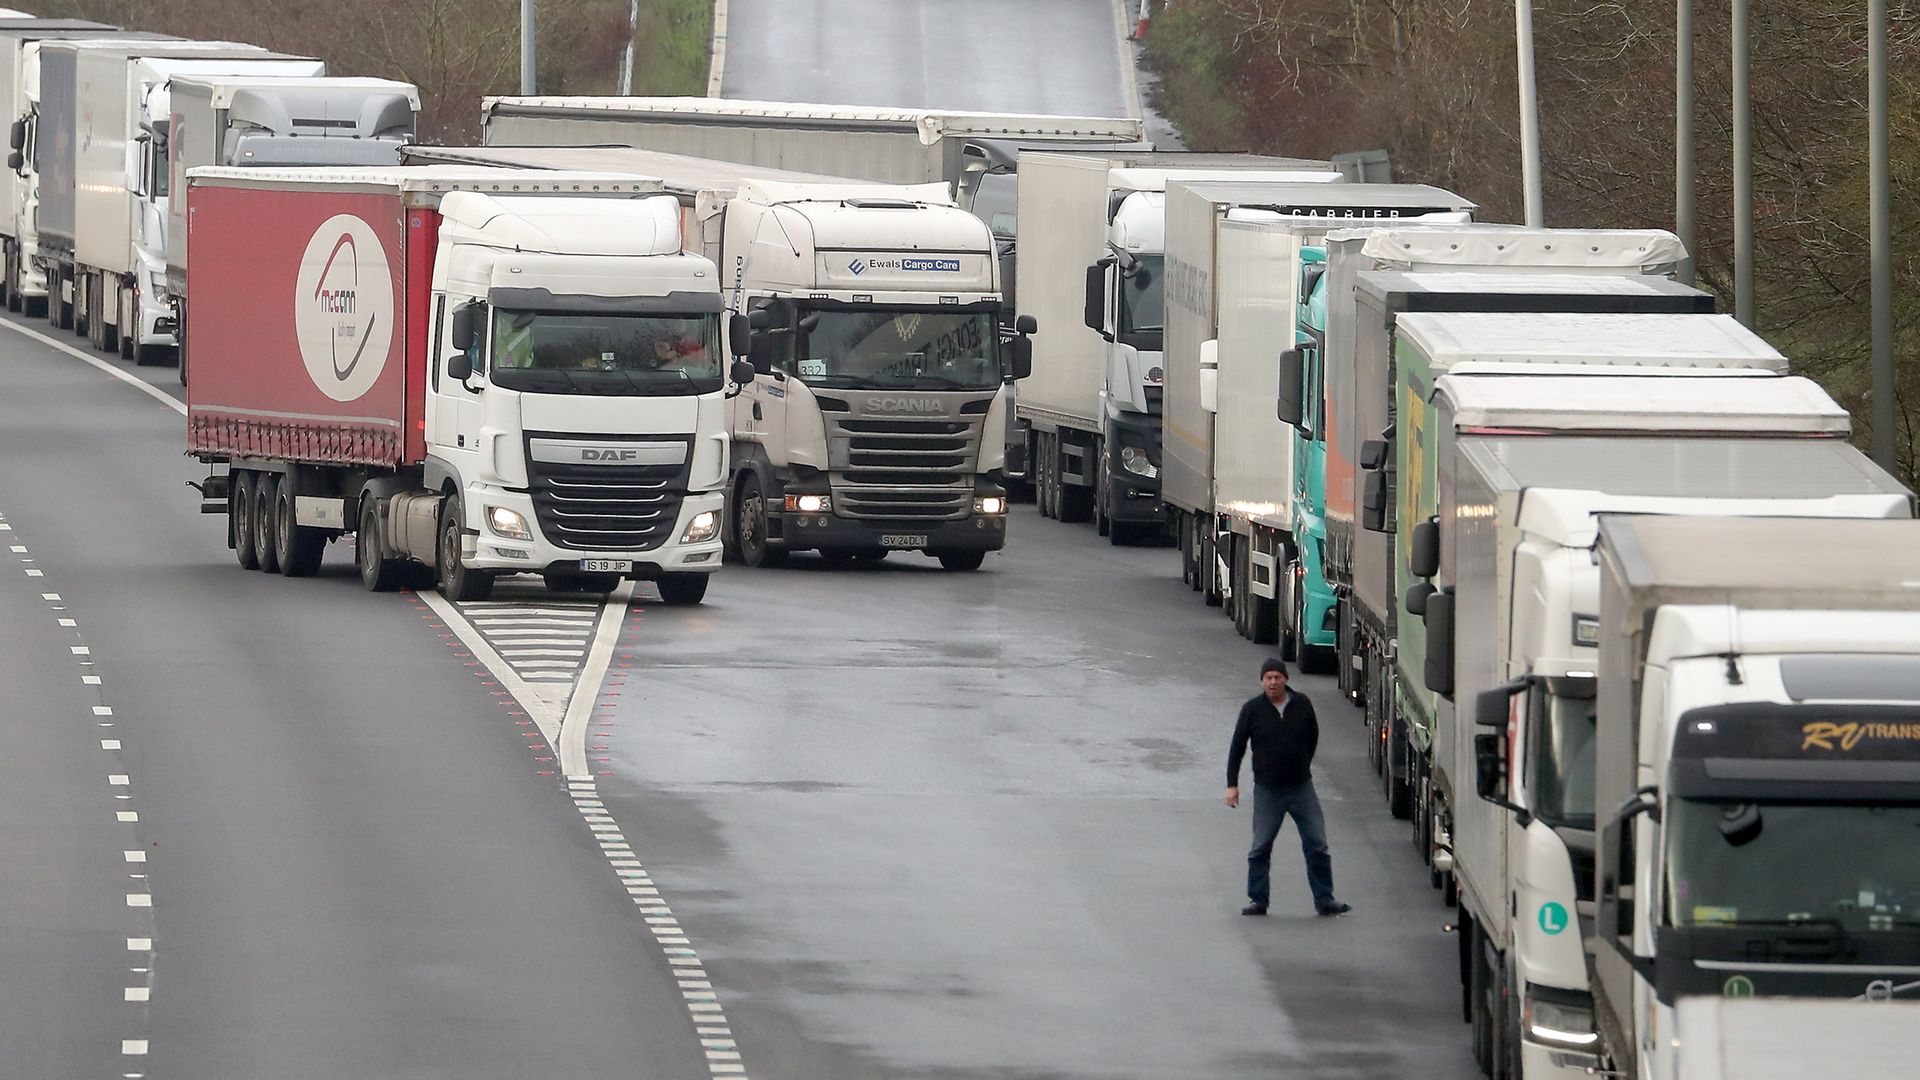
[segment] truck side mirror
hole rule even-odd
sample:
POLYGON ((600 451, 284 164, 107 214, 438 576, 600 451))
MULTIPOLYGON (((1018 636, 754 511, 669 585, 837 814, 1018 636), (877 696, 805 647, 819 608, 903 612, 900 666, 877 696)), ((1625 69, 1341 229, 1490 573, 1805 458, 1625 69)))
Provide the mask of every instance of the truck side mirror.
POLYGON ((1639 955, 1633 951, 1633 929, 1635 897, 1633 834, 1629 826, 1633 818, 1645 813, 1655 822, 1661 821, 1656 788, 1640 788, 1601 828, 1596 854, 1597 884, 1595 895, 1595 934, 1603 946, 1617 953, 1640 977, 1653 979, 1653 958, 1639 955))
POLYGON ((1477 734, 1473 736, 1475 767, 1476 792, 1481 799, 1493 802, 1503 802, 1506 798, 1506 736, 1504 732, 1477 734))
POLYGON ((753 382, 757 373, 755 367, 750 361, 743 358, 736 358, 730 366, 730 378, 736 385, 744 386, 753 382))
POLYGON ((1404 610, 1411 615, 1425 616, 1428 608, 1428 600, 1439 590, 1429 581, 1420 581, 1410 587, 1404 601, 1404 610))
POLYGON ((20 151, 24 150, 25 141, 26 123, 24 119, 15 119, 10 126, 9 145, 11 150, 20 151))
POLYGON ((1533 684, 1530 678, 1522 678, 1485 691, 1475 696, 1475 723, 1482 727, 1504 727, 1509 720, 1511 699, 1526 690, 1533 684))
POLYGON ((772 312, 766 308, 757 308, 747 315, 749 327, 753 330, 762 330, 771 328, 773 319, 772 312))
POLYGON ((24 159, 22 153, 18 150, 14 150, 9 155, 7 160, 8 168, 16 173, 21 173, 24 165, 24 159))
POLYGON ((1455 594, 1450 590, 1440 590, 1427 599, 1425 618, 1427 635, 1424 680, 1428 689, 1444 697, 1451 697, 1454 691, 1454 668, 1455 594))
POLYGON ((1299 299, 1303 304, 1310 297, 1314 289, 1324 277, 1328 268, 1324 263, 1309 266, 1303 271, 1299 299))
POLYGON ((446 360, 446 369, 448 377, 458 382, 464 383, 471 378, 474 372, 471 358, 465 351, 455 353, 446 360))
POLYGON ((1027 379, 1032 373, 1032 340, 1022 335, 1013 339, 1009 344, 1010 373, 1015 380, 1027 379))
POLYGON ((1199 359, 1199 400, 1202 410, 1211 414, 1218 414, 1218 340, 1210 339, 1201 343, 1199 359))
POLYGON ((1302 385, 1304 377, 1304 352, 1299 346, 1282 351, 1279 358, 1279 377, 1277 403, 1277 414, 1280 421, 1294 427, 1299 427, 1303 414, 1302 385))
POLYGON ((1086 272, 1084 306, 1084 320, 1087 327, 1104 335, 1105 305, 1106 261, 1101 261, 1089 266, 1086 272))
MULTIPOLYGON (((485 314, 486 303, 478 301, 470 301, 457 308, 452 315, 451 326, 451 342, 453 347, 464 352, 471 350, 476 341, 480 318, 485 314)), ((469 361, 468 368, 470 373, 472 365, 469 361)))
POLYGON ((1437 518, 1430 518, 1415 525, 1411 531, 1409 550, 1409 562, 1412 575, 1417 578, 1430 578, 1438 574, 1440 561, 1440 532, 1437 518))
POLYGON ((749 316, 736 313, 730 316, 728 326, 729 350, 733 357, 745 357, 750 353, 753 333, 749 316))
POLYGON ((1387 532, 1387 475, 1376 469, 1365 473, 1363 482, 1362 527, 1368 531, 1387 532))
POLYGON ((1363 441, 1359 455, 1359 463, 1361 468, 1369 470, 1378 470, 1385 467, 1387 456, 1387 443, 1385 439, 1372 439, 1363 441))
POLYGON ((1021 335, 1031 335, 1038 332, 1037 319, 1032 315, 1019 315, 1016 319, 1015 326, 1016 332, 1021 335))

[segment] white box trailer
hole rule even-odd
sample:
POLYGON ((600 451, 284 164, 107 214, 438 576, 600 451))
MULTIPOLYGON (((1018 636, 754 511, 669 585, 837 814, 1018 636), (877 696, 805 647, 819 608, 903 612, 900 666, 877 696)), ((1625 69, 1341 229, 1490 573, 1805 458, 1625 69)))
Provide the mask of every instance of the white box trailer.
MULTIPOLYGON (((1286 603, 1281 575, 1294 548, 1294 426, 1281 416, 1282 357, 1300 341, 1301 249, 1316 244, 1327 232, 1367 220, 1424 220, 1464 225, 1477 205, 1441 188, 1409 184, 1259 184, 1211 180, 1168 183, 1165 238, 1167 293, 1160 459, 1161 498, 1171 514, 1188 581, 1199 584, 1210 600, 1224 596, 1237 629, 1259 643, 1276 641, 1286 603)), ((1296 368, 1291 379, 1297 390, 1304 377, 1296 368)))
POLYGON ((9 125, 10 166, 0 174, 0 239, 5 245, 4 291, 9 309, 40 316, 46 301, 46 281, 33 260, 38 251, 37 226, 39 199, 34 147, 40 98, 40 49, 43 41, 110 39, 133 40, 178 40, 164 35, 123 30, 83 20, 50 20, 0 27, 0 121, 9 125))
POLYGON ((1204 181, 1335 186, 1343 177, 1317 161, 1156 153, 1129 155, 1085 151, 1022 154, 1016 257, 1020 314, 1037 320, 1033 373, 1018 384, 1018 417, 1026 422, 1037 501, 1043 515, 1066 521, 1093 521, 1117 543, 1133 532, 1158 532, 1162 527, 1159 477, 1166 307, 1170 280, 1164 265, 1167 184, 1204 181))
POLYGON ((621 145, 788 170, 837 175, 893 184, 951 183, 961 206, 970 206, 974 177, 986 171, 986 158, 965 152, 970 141, 1011 139, 1073 143, 1140 143, 1145 124, 1138 118, 1005 114, 967 111, 672 97, 494 97, 482 101, 483 140, 489 145, 554 146, 621 145))
POLYGON ((284 55, 236 42, 46 41, 41 49, 42 108, 36 144, 36 167, 40 177, 39 262, 59 294, 48 307, 57 327, 77 329, 104 350, 133 345, 170 350, 175 341, 170 311, 151 303, 164 277, 164 215, 141 209, 141 196, 166 177, 156 122, 166 119, 166 84, 173 74, 214 71, 264 62, 277 70, 307 74, 325 71, 321 61, 284 55), (135 255, 135 240, 150 240, 155 258, 149 262, 135 255))
POLYGON ((1482 1029, 1494 1033, 1493 1059, 1519 1057, 1526 1077, 1583 1076, 1597 1048, 1584 939, 1592 920, 1596 639, 1599 577, 1591 556, 1599 514, 1908 518, 1913 498, 1900 483, 1846 442, 1846 412, 1809 380, 1760 372, 1625 368, 1598 375, 1581 368, 1537 374, 1473 373, 1472 367, 1439 377, 1430 401, 1437 418, 1438 522, 1424 529, 1438 540, 1431 594, 1424 587, 1426 689, 1450 682, 1452 695, 1436 698, 1435 787, 1444 794, 1440 832, 1459 893, 1459 931, 1470 963, 1462 988, 1482 1029), (1441 606, 1450 610, 1450 632, 1436 637, 1431 621, 1441 606), (1483 764, 1504 774, 1502 788, 1482 784, 1483 764), (1525 1022, 1498 1023, 1500 1010, 1514 1007, 1525 1022))
MULTIPOLYGON (((1920 921, 1920 869, 1912 841, 1920 827, 1920 523, 1900 520, 1737 519, 1603 515, 1594 552, 1600 576, 1595 799, 1599 809, 1592 957, 1598 1027, 1610 1066, 1626 1075, 1662 1080, 1679 1076, 1676 1010, 1689 996, 1822 997, 1868 1012, 1914 996, 1920 921)), ((1837 1069, 1798 1076, 1883 1075, 1837 1069)), ((1912 1059, 1891 1076, 1913 1075, 1912 1059)))

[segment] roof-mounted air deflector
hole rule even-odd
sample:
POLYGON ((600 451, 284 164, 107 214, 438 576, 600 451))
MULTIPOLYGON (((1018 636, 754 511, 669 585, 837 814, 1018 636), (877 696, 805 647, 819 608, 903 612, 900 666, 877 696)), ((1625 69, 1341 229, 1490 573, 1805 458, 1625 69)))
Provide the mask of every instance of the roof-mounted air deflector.
POLYGON ((845 205, 857 208, 868 209, 876 208, 885 209, 922 209, 922 204, 902 199, 878 197, 855 197, 844 199, 845 205))

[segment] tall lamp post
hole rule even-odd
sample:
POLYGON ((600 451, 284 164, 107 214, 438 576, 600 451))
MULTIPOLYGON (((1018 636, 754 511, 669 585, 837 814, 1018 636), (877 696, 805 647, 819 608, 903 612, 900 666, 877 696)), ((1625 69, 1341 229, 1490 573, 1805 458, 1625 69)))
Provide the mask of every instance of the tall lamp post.
POLYGON ((1895 464, 1895 377, 1893 351, 1893 298, 1892 291, 1889 153, 1888 76, 1889 22, 1886 0, 1868 0, 1870 259, 1872 407, 1872 458, 1890 472, 1895 464))
POLYGON ((530 96, 535 93, 535 0, 521 0, 521 94, 530 96))
POLYGON ((1516 28, 1525 214, 1525 224, 1529 227, 1544 227, 1543 185, 1532 23, 1532 0, 1516 0, 1516 28))

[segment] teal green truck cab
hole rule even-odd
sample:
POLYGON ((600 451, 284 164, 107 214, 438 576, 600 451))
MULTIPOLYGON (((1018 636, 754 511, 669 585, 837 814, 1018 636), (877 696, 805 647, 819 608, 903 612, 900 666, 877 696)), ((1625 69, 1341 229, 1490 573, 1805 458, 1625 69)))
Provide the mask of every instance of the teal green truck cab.
POLYGON ((1299 252, 1301 280, 1299 290, 1297 344, 1302 354, 1300 395, 1302 423, 1292 429, 1294 470, 1293 515, 1297 540, 1293 565, 1289 569, 1293 602, 1287 614, 1289 637, 1303 671, 1322 674, 1334 669, 1338 633, 1337 596, 1323 568, 1325 544, 1326 452, 1324 369, 1327 311, 1325 272, 1327 257, 1324 247, 1304 247, 1299 252))

